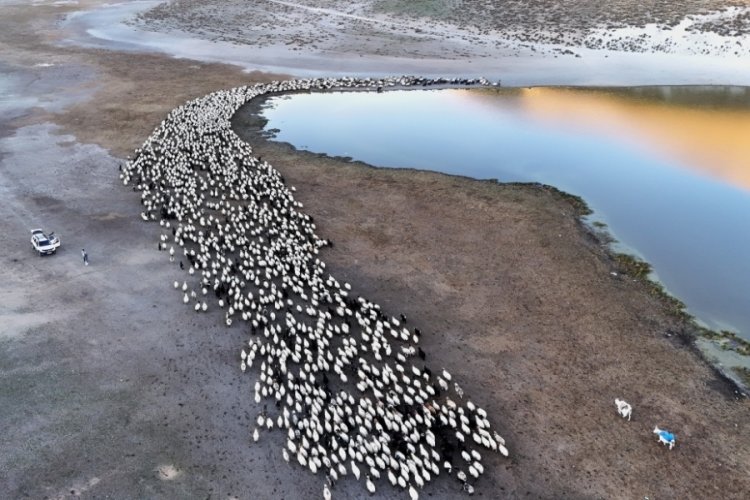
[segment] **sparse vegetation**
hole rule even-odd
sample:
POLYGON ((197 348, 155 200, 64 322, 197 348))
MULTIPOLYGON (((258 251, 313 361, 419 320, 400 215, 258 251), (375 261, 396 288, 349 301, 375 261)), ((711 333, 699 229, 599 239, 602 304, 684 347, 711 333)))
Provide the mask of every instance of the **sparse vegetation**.
MULTIPOLYGON (((557 40, 604 26, 613 29, 628 26, 642 27, 647 24, 656 24, 672 28, 687 16, 699 15, 729 7, 745 7, 747 3, 740 0, 689 0, 678 2, 637 2, 622 0, 607 2, 593 2, 586 0, 550 1, 546 0, 376 0, 373 7, 376 11, 416 17, 432 17, 457 23, 469 23, 485 29, 504 29, 515 32, 530 40, 543 36, 547 42, 557 40), (533 27, 544 26, 544 30, 529 29, 533 27)), ((700 23, 695 29, 730 36, 745 35, 750 27, 750 14, 740 14, 730 19, 700 23)))
POLYGON ((725 330, 717 331, 706 329, 701 329, 701 336, 714 341, 716 343, 724 350, 730 350, 746 356, 750 356, 750 342, 740 337, 736 333, 725 330))
POLYGON ((613 256, 617 266, 618 272, 639 279, 647 279, 652 270, 652 266, 646 262, 641 260, 634 256, 627 254, 617 253, 613 256))
POLYGON ((547 192, 552 193, 556 196, 568 202, 574 211, 574 215, 578 217, 583 217, 592 214, 592 212, 585 201, 579 196, 562 191, 555 187, 550 185, 538 183, 506 183, 509 185, 530 185, 535 186, 540 189, 547 192))
MULTIPOLYGON (((641 28, 648 24, 657 24, 667 31, 688 17, 736 6, 747 6, 740 0, 689 0, 681 2, 635 2, 631 0, 619 0, 612 2, 529 0, 374 0, 370 2, 350 2, 342 0, 297 0, 293 2, 264 2, 263 7, 245 0, 173 0, 161 4, 140 15, 134 23, 148 25, 150 29, 167 31, 175 29, 194 33, 206 39, 258 46, 287 45, 294 51, 312 48, 346 51, 345 45, 338 42, 342 35, 375 42, 370 50, 379 55, 388 55, 394 52, 425 55, 425 50, 440 58, 465 57, 495 57, 498 49, 516 53, 520 50, 533 54, 559 55, 578 58, 582 56, 575 49, 581 47, 636 52, 670 52, 675 50, 674 40, 661 41, 646 34, 608 33, 601 31, 628 27, 641 28), (464 44, 436 49, 432 46, 436 38, 450 39, 456 36, 473 47, 467 51, 464 44), (275 28, 280 22, 285 25, 298 16, 293 33, 275 28), (387 41, 398 41, 396 48, 384 45, 387 41), (539 43, 555 45, 548 49, 540 48, 539 43), (321 23, 320 19, 327 17, 330 23, 321 23), (500 35, 493 39, 485 35, 500 35), (392 22, 381 22, 388 17, 392 22)), ((716 20, 699 20, 690 31, 715 33, 728 38, 717 42, 711 51, 747 54, 750 47, 739 42, 750 31, 749 14, 739 11, 716 20)), ((698 54, 708 48, 695 46, 698 54)))
POLYGON ((738 376, 742 382, 746 387, 750 387, 750 370, 746 367, 735 367, 733 370, 738 376))

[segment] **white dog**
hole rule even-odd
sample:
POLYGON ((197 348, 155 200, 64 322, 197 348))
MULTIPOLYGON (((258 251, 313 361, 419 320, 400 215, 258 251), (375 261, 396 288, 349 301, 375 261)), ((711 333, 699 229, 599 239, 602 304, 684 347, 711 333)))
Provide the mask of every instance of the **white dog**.
POLYGON ((632 406, 628 403, 623 400, 615 399, 615 403, 617 410, 618 414, 620 414, 623 418, 627 418, 630 422, 632 413, 632 406))

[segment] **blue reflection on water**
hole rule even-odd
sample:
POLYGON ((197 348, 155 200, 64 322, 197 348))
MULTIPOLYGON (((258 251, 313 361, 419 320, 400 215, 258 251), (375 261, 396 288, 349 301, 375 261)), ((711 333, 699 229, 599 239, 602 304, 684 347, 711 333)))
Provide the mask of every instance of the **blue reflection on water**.
POLYGON ((270 129, 279 129, 275 140, 288 142, 299 148, 335 156, 347 156, 377 166, 425 169, 483 179, 496 178, 501 181, 541 182, 582 197, 595 212, 594 219, 606 222, 619 242, 617 247, 636 253, 654 266, 655 272, 668 290, 687 304, 691 313, 712 327, 737 329, 746 338, 750 338, 750 258, 750 192, 697 173, 676 161, 655 154, 650 150, 590 128, 575 127, 576 117, 571 115, 569 124, 545 122, 527 111, 515 96, 498 94, 493 102, 468 98, 472 91, 446 90, 438 91, 398 91, 383 93, 333 93, 299 94, 272 98, 264 112, 270 129))

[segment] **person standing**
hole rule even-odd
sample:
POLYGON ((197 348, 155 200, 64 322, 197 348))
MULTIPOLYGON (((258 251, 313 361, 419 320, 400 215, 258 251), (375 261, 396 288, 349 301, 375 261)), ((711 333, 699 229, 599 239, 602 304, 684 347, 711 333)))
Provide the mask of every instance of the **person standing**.
POLYGON ((82 249, 82 256, 84 265, 87 266, 89 265, 88 255, 85 250, 86 249, 82 249))

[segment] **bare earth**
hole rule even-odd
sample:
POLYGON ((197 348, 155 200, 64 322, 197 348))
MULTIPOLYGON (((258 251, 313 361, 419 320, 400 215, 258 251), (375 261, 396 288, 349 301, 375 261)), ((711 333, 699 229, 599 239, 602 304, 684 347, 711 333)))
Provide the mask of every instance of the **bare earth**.
MULTIPOLYGON (((238 351, 247 336, 241 325, 225 328, 218 313, 198 315, 184 309, 171 285, 182 273, 156 250, 158 230, 140 221, 138 197, 117 182, 117 166, 173 107, 210 91, 281 76, 242 73, 237 68, 159 56, 55 46, 61 34, 54 21, 73 7, 6 2, 0 12, 0 76, 10 77, 14 98, 0 100, 10 110, 0 115, 0 232, 4 237, 0 261, 5 274, 0 296, 0 488, 3 498, 310 498, 320 495, 323 479, 286 464, 268 443, 250 444, 253 375, 240 376, 238 351), (26 241, 31 226, 59 232, 64 246, 54 257, 38 258, 26 241), (79 250, 86 247, 92 266, 83 267, 79 250)), ((602 246, 577 223, 576 209, 565 196, 539 187, 492 184, 426 172, 384 170, 298 152, 263 140, 251 131, 257 123, 249 112, 237 117, 255 150, 282 172, 318 225, 320 234, 336 244, 323 255, 333 274, 352 283, 355 292, 379 303, 390 313, 405 312, 410 324, 424 330, 423 346, 433 366, 449 368, 474 400, 486 408, 507 440, 512 458, 491 457, 476 494, 486 497, 579 498, 745 498, 750 488, 750 403, 737 395, 681 339, 685 327, 646 291, 645 285, 619 274, 602 246), (669 453, 650 432, 655 424, 677 432, 679 445, 669 453), (614 412, 614 397, 623 397, 635 406, 633 422, 622 421, 614 412)), ((423 492, 436 498, 457 498, 456 482, 442 478, 423 492)), ((346 480, 333 491, 338 498, 365 496, 363 488, 346 480)), ((377 496, 392 497, 396 493, 381 482, 377 496)))
POLYGON ((747 55, 750 48, 747 36, 750 31, 750 11, 742 0, 694 0, 675 2, 655 2, 571 0, 557 1, 541 0, 265 0, 254 2, 240 0, 175 0, 164 2, 140 15, 136 24, 157 31, 185 31, 215 41, 227 41, 254 47, 282 45, 304 53, 312 49, 324 52, 358 54, 367 53, 380 56, 409 55, 440 59, 473 58, 492 58, 503 52, 519 54, 573 55, 579 48, 624 50, 642 52, 674 52, 683 50, 696 54, 726 54, 747 55), (691 45, 663 41, 653 32, 641 31, 649 24, 668 31, 677 30, 686 18, 685 30, 688 35, 710 34, 691 45))

